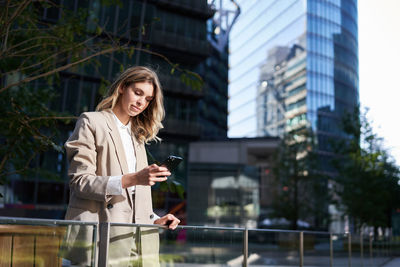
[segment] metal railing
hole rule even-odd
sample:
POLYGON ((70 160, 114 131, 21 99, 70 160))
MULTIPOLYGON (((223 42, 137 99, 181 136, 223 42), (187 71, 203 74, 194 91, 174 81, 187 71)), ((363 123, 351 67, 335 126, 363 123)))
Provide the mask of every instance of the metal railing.
MULTIPOLYGON (((365 235, 361 234, 353 235, 349 233, 339 234, 326 232, 236 228, 222 227, 192 226, 178 226, 175 231, 167 230, 165 226, 136 224, 81 222, 76 221, 35 219, 0 217, 0 262, 5 266, 19 266, 19 262, 25 266, 63 266, 62 259, 65 255, 62 251, 71 244, 66 244, 68 239, 67 234, 84 232, 89 238, 89 242, 78 242, 79 246, 73 249, 81 256, 87 255, 90 266, 106 267, 111 256, 115 259, 115 250, 112 250, 113 242, 119 238, 109 237, 118 230, 125 229, 125 233, 132 231, 136 233, 136 238, 139 242, 138 247, 142 246, 140 242, 143 229, 155 229, 160 242, 157 252, 157 259, 164 266, 186 266, 206 264, 218 264, 218 266, 274 266, 278 265, 287 266, 350 266, 381 266, 394 257, 400 257, 400 241, 395 242, 391 237, 375 237, 371 234, 365 235)), ((126 237, 132 238, 133 234, 126 237)))

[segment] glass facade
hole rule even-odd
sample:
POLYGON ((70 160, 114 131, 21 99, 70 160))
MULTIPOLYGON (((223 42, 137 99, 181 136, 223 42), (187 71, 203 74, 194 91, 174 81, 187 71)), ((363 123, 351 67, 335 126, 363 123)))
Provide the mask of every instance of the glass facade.
POLYGON ((228 135, 232 137, 272 136, 281 136, 286 132, 307 127, 317 130, 320 149, 324 150, 328 149, 327 137, 333 135, 341 135, 338 125, 344 112, 353 110, 358 104, 359 99, 358 88, 357 0, 329 0, 245 1, 238 1, 242 11, 232 31, 230 38, 230 67, 228 135))

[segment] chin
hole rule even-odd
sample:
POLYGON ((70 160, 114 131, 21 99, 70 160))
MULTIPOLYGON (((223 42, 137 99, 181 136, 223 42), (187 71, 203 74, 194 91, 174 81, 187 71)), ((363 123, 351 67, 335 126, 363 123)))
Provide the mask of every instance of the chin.
POLYGON ((140 114, 142 112, 137 112, 131 111, 130 113, 129 111, 129 116, 134 117, 140 114))

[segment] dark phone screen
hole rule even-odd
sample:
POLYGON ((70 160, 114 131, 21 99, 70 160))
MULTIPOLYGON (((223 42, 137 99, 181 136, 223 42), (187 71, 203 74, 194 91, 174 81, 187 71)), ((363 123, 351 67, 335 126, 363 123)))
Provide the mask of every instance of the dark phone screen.
POLYGON ((160 166, 165 166, 171 172, 176 168, 183 159, 183 158, 177 156, 173 156, 171 155, 160 164, 160 166))

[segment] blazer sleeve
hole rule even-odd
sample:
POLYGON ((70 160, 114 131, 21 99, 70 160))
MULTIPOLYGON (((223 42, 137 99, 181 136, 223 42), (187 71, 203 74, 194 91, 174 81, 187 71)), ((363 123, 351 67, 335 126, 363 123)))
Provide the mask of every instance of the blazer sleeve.
POLYGON ((90 120, 90 118, 87 114, 83 113, 79 118, 72 134, 65 144, 65 146, 69 163, 68 175, 70 179, 70 189, 77 196, 81 198, 99 201, 110 201, 111 196, 106 195, 106 190, 109 178, 109 176, 96 176, 96 170, 97 166, 96 162, 97 156, 95 140, 95 125, 90 120))

